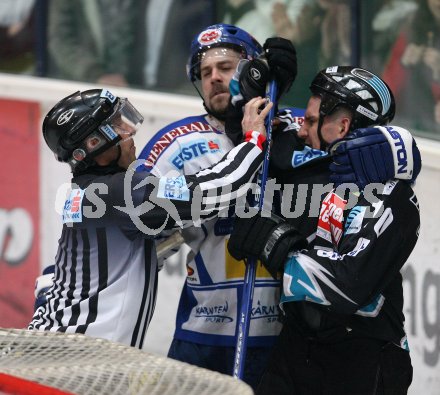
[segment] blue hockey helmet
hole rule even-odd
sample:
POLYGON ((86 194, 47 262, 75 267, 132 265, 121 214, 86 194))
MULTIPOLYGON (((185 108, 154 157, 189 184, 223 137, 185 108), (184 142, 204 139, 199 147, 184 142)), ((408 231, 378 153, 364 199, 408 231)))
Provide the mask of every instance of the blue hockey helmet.
POLYGON ((191 82, 200 79, 200 66, 204 53, 209 49, 219 47, 230 48, 240 53, 243 58, 251 59, 261 54, 263 50, 261 46, 254 37, 242 29, 233 25, 225 24, 216 24, 206 28, 194 38, 191 44, 191 53, 187 65, 187 75, 191 82))

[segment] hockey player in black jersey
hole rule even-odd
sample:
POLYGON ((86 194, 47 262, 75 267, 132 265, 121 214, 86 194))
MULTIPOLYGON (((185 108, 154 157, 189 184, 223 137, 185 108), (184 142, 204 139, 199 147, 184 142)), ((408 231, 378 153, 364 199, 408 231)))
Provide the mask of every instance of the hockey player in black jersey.
POLYGON ((417 242, 420 223, 418 202, 411 185, 420 170, 420 157, 406 130, 395 126, 386 126, 394 118, 395 106, 392 92, 379 77, 361 68, 336 66, 320 71, 311 84, 312 95, 308 103, 303 124, 299 130, 281 133, 271 149, 273 174, 282 185, 293 184, 296 189, 283 189, 281 212, 286 218, 259 214, 250 219, 237 218, 228 247, 234 258, 258 257, 274 277, 281 276, 283 283, 281 306, 284 312, 284 326, 257 391, 262 394, 406 394, 412 379, 412 368, 404 324, 402 279, 400 271, 417 242), (385 184, 369 185, 369 174, 381 175, 385 167, 385 149, 395 157, 395 172, 385 184), (311 150, 326 152, 293 168, 295 155, 304 155, 311 150), (369 149, 357 137, 361 134, 376 136, 378 145, 369 149), (360 177, 352 178, 353 163, 361 164, 360 177), (322 186, 329 186, 330 177, 338 188, 323 193, 322 186), (363 148, 356 153, 356 144, 363 148), (347 146, 353 151, 347 156, 347 146))
POLYGON ((266 102, 258 97, 248 104, 247 111, 255 112, 260 122, 248 124, 244 142, 231 150, 218 164, 193 175, 170 178, 165 177, 157 178, 146 172, 135 172, 135 147, 132 138, 144 119, 127 99, 117 97, 107 90, 94 89, 75 93, 63 99, 50 110, 43 123, 44 139, 59 161, 69 163, 73 173, 72 188, 63 209, 63 228, 55 261, 54 283, 47 293, 45 303, 36 310, 29 329, 76 333, 103 338, 141 348, 154 309, 157 286, 157 262, 153 238, 156 233, 177 224, 181 226, 214 216, 222 209, 227 208, 246 193, 246 187, 261 164, 265 130, 264 119, 271 107, 271 102, 260 112, 258 108, 266 102))

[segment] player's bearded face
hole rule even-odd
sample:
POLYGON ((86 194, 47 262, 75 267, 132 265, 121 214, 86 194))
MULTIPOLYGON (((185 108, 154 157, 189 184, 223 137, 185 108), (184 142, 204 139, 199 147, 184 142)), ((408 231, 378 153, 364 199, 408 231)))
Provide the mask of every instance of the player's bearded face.
POLYGON ((219 47, 207 50, 204 56, 200 67, 201 74, 202 90, 205 104, 213 113, 223 114, 226 112, 230 96, 229 89, 229 83, 236 69, 238 63, 241 57, 239 53, 231 49, 219 47))

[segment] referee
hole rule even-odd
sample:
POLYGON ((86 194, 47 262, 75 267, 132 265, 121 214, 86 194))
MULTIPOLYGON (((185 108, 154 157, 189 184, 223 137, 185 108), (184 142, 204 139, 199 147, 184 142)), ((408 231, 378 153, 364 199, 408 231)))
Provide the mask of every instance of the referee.
MULTIPOLYGON (((233 149, 215 166, 194 175, 174 178, 157 178, 146 172, 135 172, 135 147, 132 138, 144 119, 127 99, 117 97, 107 90, 94 89, 74 93, 58 102, 44 118, 43 133, 46 142, 59 161, 69 163, 73 174, 71 191, 62 211, 63 227, 55 260, 54 282, 47 294, 46 300, 34 313, 29 329, 85 334, 141 348, 155 306, 158 269, 153 237, 161 230, 193 223, 193 221, 212 217, 245 195, 248 190, 242 186, 251 181, 263 158, 262 145, 265 139, 264 119, 272 104, 265 107, 251 131, 245 134, 244 142, 233 149)), ((248 104, 246 111, 257 111, 265 99, 255 99, 248 104)))

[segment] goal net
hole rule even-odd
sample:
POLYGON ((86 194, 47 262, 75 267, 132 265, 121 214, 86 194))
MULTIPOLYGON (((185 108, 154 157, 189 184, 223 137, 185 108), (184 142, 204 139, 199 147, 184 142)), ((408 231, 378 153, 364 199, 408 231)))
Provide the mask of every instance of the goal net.
POLYGON ((88 337, 83 335, 32 331, 0 328, 0 394, 22 394, 19 390, 10 391, 11 384, 6 385, 5 377, 21 379, 25 382, 34 382, 36 386, 41 385, 54 388, 73 394, 117 394, 132 395, 136 394, 185 395, 196 394, 217 395, 236 394, 250 395, 254 393, 248 385, 229 376, 194 366, 106 340, 88 337))

